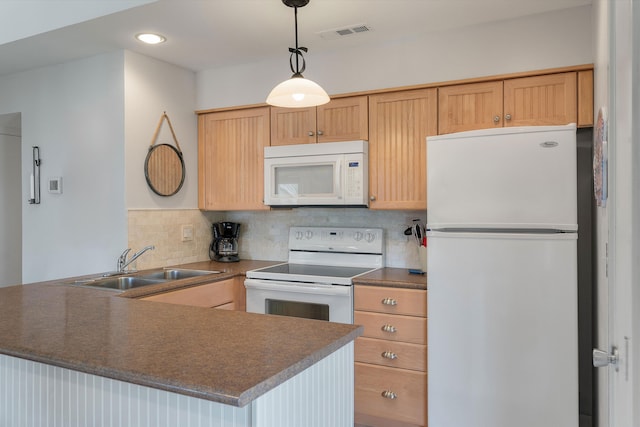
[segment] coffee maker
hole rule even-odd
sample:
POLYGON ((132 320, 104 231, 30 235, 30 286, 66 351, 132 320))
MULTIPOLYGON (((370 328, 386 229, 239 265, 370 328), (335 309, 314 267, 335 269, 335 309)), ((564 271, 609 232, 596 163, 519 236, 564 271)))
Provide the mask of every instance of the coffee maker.
POLYGON ((210 259, 221 262, 235 262, 239 261, 238 252, 238 240, 240 224, 232 222, 220 222, 212 224, 213 240, 210 247, 209 253, 210 259))

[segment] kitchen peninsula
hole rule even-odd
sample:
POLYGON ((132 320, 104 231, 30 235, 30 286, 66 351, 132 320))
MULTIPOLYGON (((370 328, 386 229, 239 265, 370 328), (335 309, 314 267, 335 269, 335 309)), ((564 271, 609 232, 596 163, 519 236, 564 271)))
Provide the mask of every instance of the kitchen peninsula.
POLYGON ((166 426, 191 425, 224 426, 353 426, 353 340, 363 332, 359 326, 151 302, 119 297, 112 292, 65 285, 47 283, 0 288, 0 425, 23 426, 53 425, 130 426, 166 426))

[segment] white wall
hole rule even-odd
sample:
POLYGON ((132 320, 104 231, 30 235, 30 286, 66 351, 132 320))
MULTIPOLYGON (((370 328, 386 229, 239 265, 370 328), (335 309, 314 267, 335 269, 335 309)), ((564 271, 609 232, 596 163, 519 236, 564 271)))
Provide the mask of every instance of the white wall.
POLYGON ((40 146, 42 165, 41 171, 43 191, 40 205, 27 204, 27 197, 22 197, 22 256, 23 260, 22 279, 24 283, 98 272, 114 269, 116 258, 127 243, 124 185, 124 101, 123 84, 124 54, 119 52, 28 71, 0 78, 0 112, 22 112, 22 195, 28 195, 29 175, 31 170, 32 146, 40 146), (53 176, 63 176, 63 194, 49 194, 46 190, 46 180, 53 176))
MULTIPOLYGON (((196 94, 195 73, 173 65, 132 52, 126 51, 124 55, 125 131, 125 161, 126 203, 128 209, 172 209, 197 208, 197 117, 194 112, 196 94), (169 116, 185 160, 186 172, 185 182, 177 194, 169 197, 158 196, 149 189, 144 174, 144 162, 155 130, 161 115, 165 110, 169 116)), ((156 144, 164 143, 176 146, 166 120, 157 139, 156 144)))
POLYGON ((20 165, 21 147, 21 139, 18 132, 0 127, 0 253, 0 287, 10 285, 22 283, 22 274, 21 263, 22 253, 21 230, 21 215, 22 211, 21 200, 26 197, 21 193, 21 169, 20 165))
MULTIPOLYGON (((591 6, 584 6, 524 18, 441 32, 429 33, 419 38, 391 41, 362 48, 337 51, 333 53, 315 53, 311 51, 306 55, 307 69, 304 75, 322 85, 329 94, 333 94, 428 83, 589 63, 593 63, 591 6)), ((282 57, 275 60, 222 69, 205 70, 197 74, 198 99, 197 106, 199 110, 226 106, 262 103, 271 89, 278 83, 289 77, 288 57, 284 49, 282 57)))

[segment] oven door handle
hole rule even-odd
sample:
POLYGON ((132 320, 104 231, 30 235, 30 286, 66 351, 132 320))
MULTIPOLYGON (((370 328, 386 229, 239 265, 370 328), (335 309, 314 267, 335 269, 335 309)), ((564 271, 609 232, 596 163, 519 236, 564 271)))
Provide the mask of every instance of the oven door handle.
POLYGON ((302 283, 267 280, 246 279, 244 283, 246 289, 256 289, 272 291, 284 291, 302 293, 329 295, 347 296, 351 294, 351 286, 333 285, 314 283, 302 283))

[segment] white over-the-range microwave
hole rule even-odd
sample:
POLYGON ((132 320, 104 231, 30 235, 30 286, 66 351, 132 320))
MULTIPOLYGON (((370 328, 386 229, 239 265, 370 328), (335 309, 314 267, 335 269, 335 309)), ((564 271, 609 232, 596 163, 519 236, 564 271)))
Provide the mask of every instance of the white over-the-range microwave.
POLYGON ((264 204, 272 206, 368 206, 368 141, 358 140, 354 141, 265 147, 264 152, 264 204))

